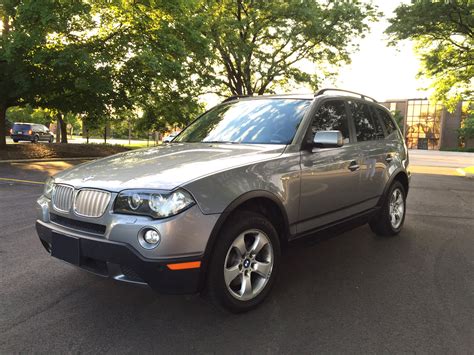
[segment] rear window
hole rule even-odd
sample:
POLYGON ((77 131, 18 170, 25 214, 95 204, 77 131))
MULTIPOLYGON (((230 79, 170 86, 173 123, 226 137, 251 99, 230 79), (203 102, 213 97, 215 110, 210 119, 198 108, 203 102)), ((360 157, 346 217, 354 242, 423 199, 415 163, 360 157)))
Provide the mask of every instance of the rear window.
POLYGON ((12 128, 14 130, 22 131, 24 130, 28 130, 32 129, 30 124, 14 124, 12 128))

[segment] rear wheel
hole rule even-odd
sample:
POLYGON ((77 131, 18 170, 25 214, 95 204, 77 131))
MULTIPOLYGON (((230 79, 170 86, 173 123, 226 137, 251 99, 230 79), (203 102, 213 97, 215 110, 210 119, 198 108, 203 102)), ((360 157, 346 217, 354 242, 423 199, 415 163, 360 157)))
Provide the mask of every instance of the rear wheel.
POLYGON ((210 262, 207 280, 207 293, 213 303, 225 309, 235 313, 245 312, 254 308, 262 302, 268 295, 276 277, 280 260, 280 248, 278 235, 272 223, 265 217, 257 213, 249 212, 239 212, 228 221, 220 233, 210 262))
POLYGON ((399 181, 395 181, 391 186, 386 197, 385 197, 382 208, 379 214, 372 219, 369 224, 373 232, 378 235, 387 236, 392 236, 398 234, 401 230, 405 219, 406 205, 406 193, 404 187, 399 181))
POLYGON ((13 140, 14 143, 18 143, 20 141, 16 139, 13 139, 13 140))

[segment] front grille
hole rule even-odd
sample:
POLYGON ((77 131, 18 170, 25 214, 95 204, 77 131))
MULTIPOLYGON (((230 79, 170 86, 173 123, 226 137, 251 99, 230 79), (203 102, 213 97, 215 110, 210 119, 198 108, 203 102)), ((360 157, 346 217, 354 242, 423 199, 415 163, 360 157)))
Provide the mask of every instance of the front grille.
POLYGON ((89 189, 82 189, 77 192, 75 199, 74 205, 74 209, 75 213, 82 216, 91 217, 99 217, 103 215, 110 201, 110 193, 104 191, 89 189))
POLYGON ((70 186, 66 185, 57 184, 53 186, 52 196, 52 200, 54 208, 60 211, 64 212, 68 212, 71 208, 74 194, 74 188, 70 186))
POLYGON ((96 234, 104 235, 106 231, 106 226, 98 224, 80 221, 61 216, 51 213, 50 214, 50 220, 54 223, 62 226, 68 228, 85 232, 96 234))

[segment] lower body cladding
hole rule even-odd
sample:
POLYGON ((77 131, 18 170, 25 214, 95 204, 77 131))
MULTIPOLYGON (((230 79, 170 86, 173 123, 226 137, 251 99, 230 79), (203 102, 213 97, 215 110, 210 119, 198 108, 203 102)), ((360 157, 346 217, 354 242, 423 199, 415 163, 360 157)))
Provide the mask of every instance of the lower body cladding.
POLYGON ((110 277, 117 280, 141 284, 147 284, 153 289, 159 292, 175 294, 188 293, 195 293, 199 290, 200 268, 201 261, 194 258, 162 261, 144 258, 126 244, 109 241, 101 241, 70 236, 53 231, 38 221, 36 227, 40 239, 46 250, 53 256, 101 276, 110 277))
MULTIPOLYGON (((101 238, 77 230, 79 225, 75 224, 68 228, 67 221, 77 222, 77 219, 63 218, 59 220, 51 218, 44 218, 48 209, 44 204, 40 210, 40 218, 36 223, 37 233, 44 247, 52 256, 100 276, 112 278, 119 281, 148 285, 154 290, 161 293, 176 294, 187 294, 199 292, 201 283, 201 260, 204 254, 208 238, 211 233, 217 215, 212 217, 209 221, 209 215, 202 215, 203 220, 210 222, 204 229, 210 229, 207 235, 202 236, 202 246, 196 247, 193 253, 189 253, 189 246, 192 242, 183 244, 183 235, 170 234, 170 223, 179 223, 182 227, 190 223, 189 228, 188 238, 196 238, 195 232, 200 229, 197 225, 200 221, 195 219, 198 210, 188 212, 192 220, 182 219, 171 221, 150 221, 149 226, 139 224, 132 228, 128 223, 127 228, 129 241, 125 241, 123 233, 114 238, 114 229, 121 226, 114 223, 105 225, 110 226, 101 238), (155 249, 143 249, 139 244, 140 231, 147 227, 161 232, 161 241, 155 249), (171 248, 177 240, 181 241, 175 247, 171 248), (165 249, 168 255, 162 254, 165 249), (184 249, 188 252, 180 254, 184 249)), ((114 218, 123 218, 120 216, 110 216, 114 218)), ((54 212, 50 217, 57 216, 54 212)))

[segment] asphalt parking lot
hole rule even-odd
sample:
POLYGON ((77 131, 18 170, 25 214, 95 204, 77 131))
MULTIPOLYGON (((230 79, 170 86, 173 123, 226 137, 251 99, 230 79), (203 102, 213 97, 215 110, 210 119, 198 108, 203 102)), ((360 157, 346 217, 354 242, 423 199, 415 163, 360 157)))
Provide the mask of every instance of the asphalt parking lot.
POLYGON ((327 240, 315 240, 293 245, 284 255, 280 276, 268 301, 255 311, 241 315, 231 315, 214 309, 200 296, 159 296, 147 288, 123 284, 89 274, 50 257, 41 246, 34 229, 35 214, 34 205, 42 190, 42 185, 13 180, 43 181, 48 174, 68 167, 71 163, 56 162, 48 164, 0 164, 0 221, 0 353, 25 352, 63 352, 126 353, 149 352, 172 353, 315 353, 372 353, 376 352, 471 353, 474 346, 474 180, 461 177, 419 173, 413 175, 408 201, 407 219, 402 233, 396 238, 377 238, 366 225, 327 240))

